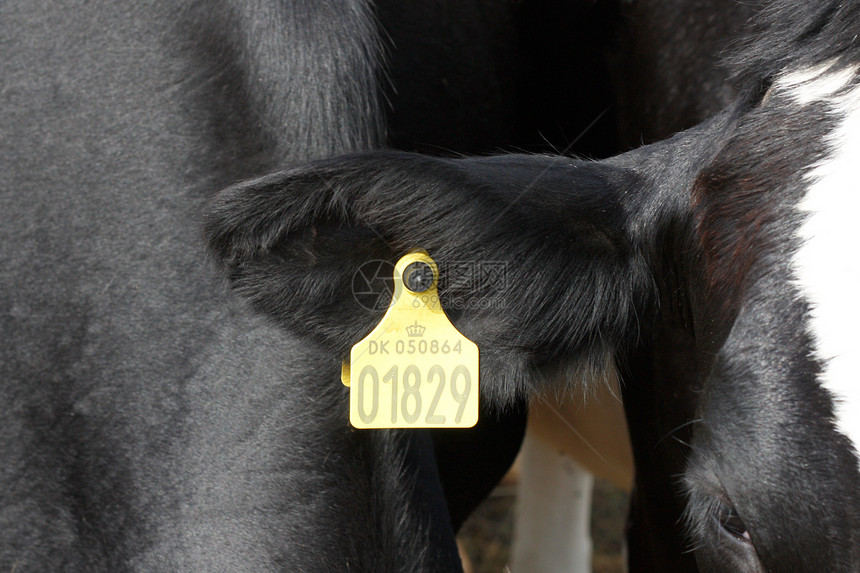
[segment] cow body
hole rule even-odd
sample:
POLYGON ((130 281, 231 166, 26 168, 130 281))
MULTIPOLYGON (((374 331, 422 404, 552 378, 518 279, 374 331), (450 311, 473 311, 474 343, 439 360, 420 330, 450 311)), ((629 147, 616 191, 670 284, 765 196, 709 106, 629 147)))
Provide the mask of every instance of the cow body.
MULTIPOLYGON (((326 8, 313 2, 296 4, 296 12, 275 20, 265 18, 266 3, 244 11, 229 3, 149 6, 130 3, 96 2, 78 5, 4 3, 0 20, 3 29, 2 174, 2 349, 3 467, 0 562, 6 570, 272 570, 289 564, 297 570, 338 569, 344 556, 360 568, 411 566, 384 562, 394 548, 369 559, 341 526, 359 514, 339 510, 377 495, 367 480, 370 449, 394 455, 377 470, 408 463, 396 442, 358 445, 337 420, 337 393, 302 397, 301 389, 325 376, 313 347, 256 319, 225 297, 210 271, 193 223, 202 201, 213 189, 272 165, 377 145, 382 135, 374 102, 376 30, 358 3, 326 8), (339 21, 367 28, 340 35, 327 78, 317 73, 297 85, 295 76, 312 55, 266 44, 282 37, 278 27, 293 25, 312 51, 314 38, 339 21), (317 101, 348 107, 351 97, 363 97, 367 115, 328 117, 317 101), (299 391, 288 403, 280 399, 284 380, 294 380, 299 391), (293 60, 271 61, 271 50, 296 56, 293 60), (340 484, 345 467, 356 480, 340 484), (331 449, 318 447, 321 433, 331 449)), ((399 544, 393 531, 378 538, 384 544, 399 544)))
MULTIPOLYGON (((466 460, 447 459, 445 437, 398 432, 354 433, 347 424, 345 391, 324 383, 339 376, 322 349, 249 312, 245 303, 226 293, 208 258, 199 230, 202 206, 216 189, 287 164, 380 146, 385 138, 381 33, 368 2, 225 2, 170 2, 4 3, 0 9, 0 245, 0 380, 0 408, 4 422, 0 444, 0 568, 7 570, 407 571, 460 569, 451 518, 462 519, 508 464, 522 433, 523 413, 512 413, 499 447, 481 448, 480 441, 456 436, 461 450, 483 452, 466 460), (492 459, 472 481, 451 482, 449 466, 476 464, 492 459)), ((418 139, 416 123, 402 129, 404 139, 418 139)))
POLYGON ((414 246, 427 249, 437 260, 508 260, 508 280, 502 292, 473 292, 454 323, 482 348, 483 399, 503 406, 514 396, 560 388, 564 381, 593 379, 618 364, 628 400, 637 400, 629 420, 637 462, 636 511, 631 519, 640 544, 631 548, 631 565, 646 570, 656 564, 706 571, 860 571, 860 487, 856 425, 858 373, 852 365, 858 342, 853 330, 856 303, 847 292, 858 242, 845 215, 856 202, 851 187, 856 130, 859 4, 775 2, 758 18, 753 38, 736 59, 737 98, 713 119, 669 139, 593 164, 561 157, 511 156, 449 160, 390 153, 346 157, 268 176, 225 191, 212 205, 207 224, 211 248, 231 276, 235 290, 291 332, 306 336, 340 356, 380 318, 359 308, 331 307, 348 292, 348 271, 370 258, 392 258, 414 246), (482 309, 479 298, 501 296, 502 305, 482 309), (357 233, 362 235, 363 252, 355 251, 357 233))

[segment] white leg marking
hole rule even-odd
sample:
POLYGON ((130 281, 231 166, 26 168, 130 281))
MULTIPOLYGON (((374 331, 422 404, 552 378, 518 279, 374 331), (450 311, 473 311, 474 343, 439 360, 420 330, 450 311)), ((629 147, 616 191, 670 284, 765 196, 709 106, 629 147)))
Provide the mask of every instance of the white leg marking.
POLYGON ((860 452, 860 219, 860 87, 849 85, 858 69, 854 67, 835 71, 823 67, 816 70, 787 76, 781 80, 797 103, 804 105, 813 101, 823 101, 839 119, 839 125, 829 136, 830 154, 808 173, 809 188, 798 208, 807 217, 799 232, 802 244, 793 261, 798 283, 811 305, 810 328, 816 344, 816 354, 823 364, 822 383, 835 397, 837 428, 853 441, 856 452, 860 452))

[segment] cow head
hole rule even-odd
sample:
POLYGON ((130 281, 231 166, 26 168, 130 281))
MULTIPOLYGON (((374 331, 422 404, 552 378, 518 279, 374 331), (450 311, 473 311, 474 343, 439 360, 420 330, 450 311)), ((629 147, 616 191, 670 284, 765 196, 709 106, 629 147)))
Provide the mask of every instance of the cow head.
MULTIPOLYGON (((361 306, 350 294, 352 275, 368 260, 394 260, 413 247, 425 248, 439 261, 497 261, 505 265, 505 282, 456 293, 459 302, 451 314, 457 327, 481 347, 484 398, 500 406, 519 396, 575 383, 599 383, 599 373, 627 356, 657 323, 671 322, 694 340, 697 407, 687 421, 693 429, 681 482, 667 469, 666 483, 684 490, 689 543, 703 571, 860 571, 860 463, 858 457, 860 390, 858 275, 855 183, 860 146, 860 61, 828 45, 793 62, 783 33, 768 57, 748 50, 752 65, 740 76, 745 88, 735 105, 709 122, 665 141, 598 163, 543 156, 442 159, 386 152, 347 156, 279 173, 227 189, 211 203, 206 226, 208 242, 236 291, 284 327, 312 338, 329 350, 334 364, 379 321, 381 313, 361 306)), ((857 14, 811 12, 808 33, 820 33, 843 17, 860 26, 857 14)), ((787 12, 772 10, 766 39, 787 12)), ((660 395, 674 382, 665 379, 647 390, 660 395)))

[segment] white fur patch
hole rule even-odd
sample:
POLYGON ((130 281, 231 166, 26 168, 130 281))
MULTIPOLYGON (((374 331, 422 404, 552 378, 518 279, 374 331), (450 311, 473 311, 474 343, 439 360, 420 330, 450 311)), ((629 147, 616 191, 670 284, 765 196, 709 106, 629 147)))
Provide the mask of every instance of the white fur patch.
POLYGON ((789 73, 782 76, 775 82, 774 91, 787 90, 795 101, 803 106, 815 101, 828 100, 833 97, 836 92, 843 88, 851 81, 857 70, 853 67, 834 69, 831 63, 825 63, 814 67, 789 73))
POLYGON ((850 84, 858 69, 854 67, 838 70, 823 66, 815 69, 785 76, 779 83, 798 104, 805 105, 814 101, 824 102, 838 119, 839 125, 829 136, 830 151, 827 157, 816 165, 807 175, 809 185, 805 199, 797 206, 807 219, 798 232, 802 244, 793 261, 798 283, 811 305, 810 328, 816 344, 816 354, 823 364, 821 382, 834 396, 838 429, 853 441, 856 452, 860 452, 860 217, 860 112, 860 87, 850 84))

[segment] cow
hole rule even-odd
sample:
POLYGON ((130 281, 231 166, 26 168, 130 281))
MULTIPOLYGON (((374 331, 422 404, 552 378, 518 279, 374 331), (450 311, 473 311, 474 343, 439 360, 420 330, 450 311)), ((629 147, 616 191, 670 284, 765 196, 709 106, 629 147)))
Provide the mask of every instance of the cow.
POLYGON ((333 369, 381 317, 349 302, 350 276, 367 259, 394 260, 412 248, 424 248, 438 261, 506 261, 507 281, 467 293, 452 318, 458 328, 481 347, 482 400, 500 409, 518 397, 547 392, 579 392, 617 370, 637 413, 628 416, 635 458, 652 461, 649 475, 638 474, 632 527, 640 542, 631 547, 631 568, 715 571, 860 571, 860 443, 856 324, 860 318, 856 285, 853 179, 860 104, 860 3, 831 0, 814 4, 788 0, 767 3, 755 19, 750 36, 730 59, 738 95, 715 117, 669 138, 598 162, 537 154, 445 159, 392 151, 348 155, 277 172, 225 189, 209 205, 205 224, 209 247, 236 292, 277 325, 326 349, 333 369), (502 303, 481 306, 480 299, 492 296, 502 303))
POLYGON ((511 144, 502 120, 515 105, 507 67, 514 44, 498 41, 490 58, 487 38, 508 39, 511 2, 483 12, 480 2, 423 2, 401 18, 399 2, 236 1, 143 3, 108 0, 89 2, 4 2, 0 7, 0 193, 0 409, 4 422, 0 440, 0 569, 11 571, 154 570, 447 571, 460 569, 453 531, 508 467, 522 436, 524 413, 512 406, 495 422, 491 411, 473 433, 352 432, 346 422, 343 393, 324 382, 338 377, 322 349, 255 314, 225 290, 198 232, 203 204, 220 188, 275 169, 341 153, 379 148, 385 142, 449 146, 458 131, 471 137, 451 151, 475 152, 511 144), (447 130, 402 113, 417 100, 434 103, 452 119, 447 130), (451 37, 460 38, 454 59, 439 61, 451 37), (435 81, 433 94, 427 84, 405 81, 407 71, 435 81))

